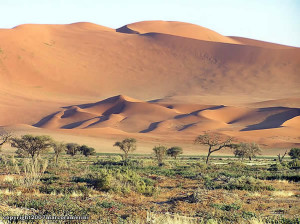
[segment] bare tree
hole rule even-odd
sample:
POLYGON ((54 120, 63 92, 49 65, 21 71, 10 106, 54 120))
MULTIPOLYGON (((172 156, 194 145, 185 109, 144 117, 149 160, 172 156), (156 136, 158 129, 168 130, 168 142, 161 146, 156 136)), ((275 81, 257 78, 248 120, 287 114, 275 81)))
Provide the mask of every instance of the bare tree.
POLYGON ((280 152, 277 156, 278 156, 278 159, 279 163, 282 163, 284 158, 286 155, 288 151, 287 149, 284 154, 281 156, 280 152))
POLYGON ((0 131, 0 152, 2 147, 2 146, 9 141, 12 136, 12 135, 3 128, 1 128, 0 131))
POLYGON ((114 144, 113 146, 119 147, 124 153, 124 159, 125 161, 129 158, 128 157, 129 152, 132 152, 136 150, 136 139, 132 138, 126 138, 120 142, 119 141, 114 144))
POLYGON ((208 153, 206 159, 206 164, 208 163, 210 155, 215 152, 220 150, 224 148, 231 148, 232 146, 231 141, 232 143, 232 138, 230 137, 225 137, 221 135, 213 133, 207 133, 207 132, 203 135, 199 135, 195 140, 195 144, 199 144, 208 146, 208 153))

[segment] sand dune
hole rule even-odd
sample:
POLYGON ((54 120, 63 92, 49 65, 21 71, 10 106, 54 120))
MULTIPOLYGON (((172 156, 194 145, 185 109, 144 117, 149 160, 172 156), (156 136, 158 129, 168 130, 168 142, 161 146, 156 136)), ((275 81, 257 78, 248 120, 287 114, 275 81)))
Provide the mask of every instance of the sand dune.
POLYGON ((290 46, 282 45, 268 42, 257 40, 242 37, 238 37, 230 36, 230 38, 234 40, 239 42, 241 44, 253 46, 268 48, 279 49, 286 49, 291 48, 290 46))
MULTIPOLYGON (((113 128, 129 135, 136 133, 150 134, 155 136, 160 135, 172 135, 184 137, 187 136, 196 136, 205 131, 211 131, 223 133, 230 132, 242 139, 249 135, 249 131, 262 130, 278 131, 284 133, 281 137, 288 137, 289 132, 288 129, 292 130, 297 127, 300 110, 299 108, 272 107, 266 108, 254 108, 214 105, 188 104, 168 104, 157 102, 147 102, 133 99, 125 96, 119 95, 94 103, 80 105, 67 107, 63 110, 47 117, 38 122, 35 126, 40 127, 54 129, 89 129, 94 130, 100 128, 113 128), (88 111, 93 111, 93 113, 87 112, 88 111)), ((268 137, 263 140, 258 140, 264 144, 269 145, 276 144, 276 140, 266 131, 268 137)))
POLYGON ((0 125, 12 125, 22 123, 48 129, 87 134, 109 132, 120 135, 128 134, 162 139, 170 137, 182 142, 205 130, 213 130, 242 138, 250 136, 269 145, 275 144, 277 140, 286 144, 296 144, 298 140, 294 133, 298 124, 299 110, 300 80, 299 76, 300 64, 300 49, 286 46, 238 37, 227 37, 200 26, 179 22, 147 21, 127 25, 116 30, 91 23, 77 23, 65 25, 49 25, 31 24, 21 25, 11 29, 0 29, 0 125), (284 140, 273 136, 271 132, 282 133, 284 140), (294 137, 287 141, 289 133, 294 137))
POLYGON ((126 25, 116 30, 118 32, 126 33, 131 34, 138 34, 157 33, 168 34, 195 39, 207 41, 227 43, 236 44, 242 44, 237 40, 232 39, 229 37, 223 36, 217 32, 213 31, 201 26, 187 23, 171 21, 142 21, 144 22, 139 22, 126 25))

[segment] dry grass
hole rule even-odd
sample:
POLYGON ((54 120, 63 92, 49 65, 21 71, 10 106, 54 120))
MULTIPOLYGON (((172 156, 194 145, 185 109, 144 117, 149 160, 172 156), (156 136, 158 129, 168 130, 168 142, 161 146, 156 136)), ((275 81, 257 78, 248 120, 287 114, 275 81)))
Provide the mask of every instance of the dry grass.
POLYGON ((291 191, 273 191, 275 192, 271 192, 271 195, 274 197, 290 197, 295 195, 295 193, 291 191))

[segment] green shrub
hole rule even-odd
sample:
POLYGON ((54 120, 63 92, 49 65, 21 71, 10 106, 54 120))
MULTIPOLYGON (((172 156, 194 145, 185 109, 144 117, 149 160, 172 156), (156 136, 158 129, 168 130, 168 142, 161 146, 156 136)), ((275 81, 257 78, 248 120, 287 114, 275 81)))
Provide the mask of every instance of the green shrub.
POLYGON ((283 165, 285 164, 278 163, 274 163, 276 164, 271 164, 269 168, 267 169, 270 171, 279 171, 284 170, 287 168, 283 165))
POLYGON ((242 169, 247 167, 248 166, 244 163, 240 161, 233 161, 235 162, 231 162, 227 165, 230 165, 231 168, 236 169, 242 169))
POLYGON ((108 201, 104 200, 104 201, 99 202, 98 201, 96 205, 103 208, 117 208, 119 209, 123 207, 123 205, 121 203, 113 201, 108 201))
POLYGON ((225 185, 225 189, 231 190, 234 189, 251 191, 270 190, 274 190, 274 187, 270 185, 267 185, 262 181, 253 177, 247 177, 243 176, 239 178, 233 178, 228 181, 227 185, 225 185))
POLYGON ((107 172, 107 170, 101 170, 99 173, 91 174, 88 175, 89 183, 92 184, 93 187, 98 190, 107 191, 111 189, 111 185, 112 175, 107 172))
POLYGON ((300 148, 293 148, 289 151, 288 155, 293 159, 300 159, 300 148))
POLYGON ((294 159, 288 163, 288 167, 291 169, 300 169, 300 160, 298 159, 294 159))
POLYGON ((204 183, 206 188, 209 189, 218 189, 222 188, 228 190, 236 190, 234 189, 241 190, 253 191, 270 190, 274 190, 274 187, 270 185, 266 185, 262 180, 257 179, 253 177, 249 177, 243 176, 235 178, 223 176, 220 176, 214 179, 208 176, 204 176, 204 183))
POLYGON ((76 182, 85 182, 89 184, 97 190, 102 191, 113 191, 118 193, 122 193, 126 194, 132 191, 143 194, 147 196, 153 195, 157 190, 154 186, 154 181, 148 178, 141 177, 137 172, 126 167, 119 169, 102 169, 96 173, 92 173, 88 174, 85 178, 79 177, 75 177, 73 180, 76 182))
POLYGON ((241 206, 234 203, 232 204, 212 204, 211 206, 219 209, 225 211, 229 211, 238 210, 242 207, 241 206))

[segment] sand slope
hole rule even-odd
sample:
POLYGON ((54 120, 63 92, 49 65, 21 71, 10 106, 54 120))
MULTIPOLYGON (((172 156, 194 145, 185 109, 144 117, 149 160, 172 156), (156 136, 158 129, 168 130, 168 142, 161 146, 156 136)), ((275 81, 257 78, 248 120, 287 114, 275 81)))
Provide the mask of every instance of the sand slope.
POLYGON ((242 44, 237 40, 231 39, 230 37, 226 37, 216 32, 200 26, 192 24, 180 22, 170 21, 142 21, 144 22, 139 22, 126 25, 118 29, 117 28, 117 32, 121 32, 131 34, 138 34, 157 33, 168 34, 195 39, 207 41, 227 43, 236 44, 242 44))
MULTIPOLYGON (((186 104, 168 104, 156 102, 145 102, 120 95, 94 103, 66 107, 66 108, 44 118, 33 126, 54 129, 88 129, 93 133, 95 129, 104 128, 112 128, 128 135, 140 133, 155 135, 167 135, 180 136, 183 138, 187 136, 196 136, 205 131, 211 131, 230 134, 242 140, 246 139, 250 140, 248 132, 261 131, 259 142, 270 146, 278 143, 278 140, 269 135, 273 132, 280 133, 281 138, 289 138, 296 143, 300 141, 295 132, 300 131, 298 124, 300 116, 300 108, 278 107, 271 107, 257 108, 216 105, 186 104), (263 135, 266 138, 262 139, 263 135)), ((293 143, 289 141, 285 143, 293 143)))
MULTIPOLYGON (((298 123, 300 84, 299 72, 300 68, 300 49, 245 38, 227 37, 200 26, 179 22, 147 21, 127 25, 117 30, 90 23, 77 23, 65 25, 43 25, 31 24, 21 25, 11 29, 0 29, 0 125, 11 125, 23 123, 40 127, 81 132, 88 129, 101 130, 113 130, 119 133, 137 133, 145 135, 161 136, 176 133, 186 139, 202 131, 211 129, 229 134, 243 137, 248 133, 254 133, 252 137, 265 135, 255 133, 264 132, 267 137, 275 129, 286 136, 290 133, 293 138, 289 140, 278 140, 293 143, 298 141, 294 133, 298 123), (124 95, 103 101, 99 100, 120 94, 124 95), (66 105, 78 105, 70 107, 66 105)), ((271 142, 276 142, 276 136, 271 142)))

